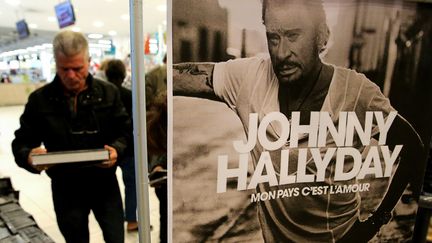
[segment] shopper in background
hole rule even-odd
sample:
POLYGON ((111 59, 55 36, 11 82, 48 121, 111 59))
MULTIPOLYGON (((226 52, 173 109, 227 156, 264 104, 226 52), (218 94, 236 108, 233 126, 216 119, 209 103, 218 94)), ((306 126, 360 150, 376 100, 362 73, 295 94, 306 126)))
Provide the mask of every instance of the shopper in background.
POLYGON ((132 89, 132 85, 131 66, 130 54, 129 54, 122 60, 126 68, 126 76, 122 85, 124 87, 130 90, 132 89))
MULTIPOLYGON (((167 101, 166 90, 160 92, 147 106, 147 141, 149 157, 153 159, 149 159, 149 170, 152 172, 167 170, 167 101)), ((167 186, 166 180, 154 185, 155 191, 160 203, 159 209, 160 217, 160 243, 167 243, 167 237, 167 186)))
MULTIPOLYGON (((149 169, 150 173, 167 169, 167 158, 166 154, 167 142, 167 100, 166 102, 167 82, 166 55, 163 60, 164 64, 156 67, 147 73, 145 78, 146 88, 147 125, 147 138, 149 158, 149 169)), ((160 242, 162 243, 167 242, 167 187, 166 183, 162 183, 154 186, 160 204, 159 208, 160 218, 160 242)))
POLYGON ((95 77, 104 81, 107 81, 106 73, 105 72, 107 68, 107 64, 112 60, 108 58, 109 59, 105 59, 101 62, 99 67, 96 71, 94 75, 94 77, 95 77))
POLYGON ((3 72, 1 76, 0 84, 1 83, 11 83, 11 81, 8 74, 4 72, 3 72))
POLYGON ((12 147, 16 162, 21 167, 33 173, 39 173, 45 169, 51 180, 53 201, 59 228, 67 243, 89 243, 88 214, 92 211, 102 230, 105 242, 114 243, 124 243, 123 212, 121 196, 115 172, 118 158, 122 156, 130 141, 131 133, 131 121, 121 101, 118 89, 112 84, 95 79, 89 72, 89 49, 87 39, 80 33, 69 31, 62 31, 54 37, 53 48, 56 65, 56 76, 52 82, 31 93, 20 120, 20 127, 15 133, 15 138, 12 143, 12 147), (32 155, 65 150, 95 149, 104 148, 110 152, 110 160, 94 165, 79 163, 48 166, 33 166, 32 161, 32 155))
POLYGON ((163 64, 158 66, 151 70, 145 75, 146 91, 146 102, 147 106, 152 103, 156 96, 157 96, 162 92, 166 92, 167 90, 167 70, 166 63, 167 59, 166 54, 163 59, 163 64))
MULTIPOLYGON (((119 164, 122 170, 123 180, 125 187, 125 219, 127 222, 127 231, 134 231, 138 229, 137 216, 137 202, 135 178, 134 152, 133 145, 133 141, 131 138, 130 145, 126 150, 125 155, 119 164)), ((126 68, 123 61, 116 59, 112 59, 107 62, 105 68, 105 75, 108 81, 112 83, 118 87, 122 101, 125 106, 128 113, 132 120, 132 94, 130 90, 121 86, 126 76, 126 68)))

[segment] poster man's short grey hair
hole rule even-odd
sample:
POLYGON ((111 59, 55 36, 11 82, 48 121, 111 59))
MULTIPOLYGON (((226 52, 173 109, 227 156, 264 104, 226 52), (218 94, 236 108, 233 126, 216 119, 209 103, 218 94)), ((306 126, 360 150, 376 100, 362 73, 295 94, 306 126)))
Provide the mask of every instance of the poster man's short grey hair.
MULTIPOLYGON (((322 0, 303 0, 301 1, 296 1, 307 6, 309 11, 314 22, 317 26, 317 43, 319 46, 319 49, 321 53, 326 47, 330 34, 330 32, 327 24, 326 15, 324 9, 322 0)), ((262 21, 265 26, 266 22, 265 24, 266 11, 269 5, 269 2, 275 2, 278 0, 261 0, 262 4, 262 21)), ((292 0, 285 0, 283 1, 279 1, 279 6, 281 2, 283 3, 296 2, 292 0)))
POLYGON ((82 33, 67 30, 61 32, 56 35, 53 41, 53 46, 54 56, 56 59, 58 54, 62 54, 69 57, 79 54, 84 52, 87 59, 89 55, 89 48, 88 41, 82 33))

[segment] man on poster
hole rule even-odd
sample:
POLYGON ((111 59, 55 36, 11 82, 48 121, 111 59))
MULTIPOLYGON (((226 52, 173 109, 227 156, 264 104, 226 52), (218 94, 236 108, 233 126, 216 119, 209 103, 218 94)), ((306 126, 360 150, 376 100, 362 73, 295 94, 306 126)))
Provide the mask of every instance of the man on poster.
MULTIPOLYGON (((298 124, 310 124, 312 111, 329 112, 335 125, 340 122, 339 113, 346 111, 353 111, 364 127, 365 114, 369 111, 378 112, 385 117, 394 111, 389 101, 381 92, 378 87, 363 75, 351 70, 322 63, 319 54, 325 49, 329 36, 325 13, 321 1, 307 1, 263 0, 262 18, 266 29, 268 47, 270 58, 257 57, 240 59, 219 63, 189 63, 173 65, 173 94, 206 98, 225 102, 239 117, 246 132, 254 129, 249 122, 251 113, 257 113, 259 125, 265 116, 272 112, 281 112, 292 122, 291 116, 295 111, 299 111, 298 124)), ((391 213, 408 184, 419 186, 422 179, 419 172, 423 171, 421 164, 424 152, 422 143, 416 132, 405 119, 397 115, 387 133, 386 144, 391 150, 397 145, 403 145, 397 170, 394 173, 389 187, 377 209, 365 220, 359 220, 361 198, 358 193, 337 194, 333 195, 326 194, 261 201, 258 205, 259 216, 264 240, 268 242, 301 242, 308 240, 315 242, 368 242, 391 217, 391 213)), ((356 178, 343 181, 334 181, 335 162, 333 157, 325 172, 325 180, 318 182, 294 183, 295 187, 325 186, 352 184, 356 182, 356 178)), ((285 146, 269 152, 276 174, 280 175, 281 150, 290 146, 288 141, 285 146)), ((270 123, 266 132, 269 141, 277 141, 281 136, 281 129, 277 123, 270 123)), ((256 192, 267 192, 276 189, 291 189, 293 185, 279 185, 271 187, 268 183, 259 183, 256 188, 256 192)), ((258 142, 251 151, 252 160, 255 167, 263 152, 268 152, 258 142)), ((295 170, 299 152, 295 148, 289 150, 289 163, 295 170)), ((365 147, 357 136, 351 147, 363 152, 365 147)), ((297 148, 308 147, 308 135, 298 139, 297 148)), ((337 147, 336 142, 330 135, 323 152, 332 147, 337 147)), ((309 162, 306 168, 309 174, 314 174, 318 169, 309 162)), ((346 158, 345 165, 346 171, 353 168, 352 158, 346 158)), ((378 126, 374 122, 372 136, 378 140, 379 134, 378 126)))

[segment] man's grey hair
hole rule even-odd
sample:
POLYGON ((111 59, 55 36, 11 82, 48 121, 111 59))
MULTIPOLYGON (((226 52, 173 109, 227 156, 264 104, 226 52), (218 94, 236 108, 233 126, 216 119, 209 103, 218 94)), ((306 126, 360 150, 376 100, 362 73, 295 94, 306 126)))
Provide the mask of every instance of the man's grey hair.
POLYGON ((53 41, 53 47, 54 57, 57 58, 57 55, 62 54, 68 57, 76 55, 84 52, 86 58, 88 59, 89 55, 89 48, 88 41, 82 33, 66 30, 62 31, 56 35, 53 41))
MULTIPOLYGON (((301 3, 307 5, 309 11, 313 17, 314 21, 317 26, 317 41, 319 48, 320 53, 325 50, 327 43, 329 39, 330 33, 327 23, 326 16, 324 9, 322 0, 302 0, 301 3)), ((262 21, 265 26, 266 9, 268 8, 268 3, 275 0, 261 0, 262 4, 262 21)), ((289 2, 291 0, 285 0, 285 2, 289 2)))

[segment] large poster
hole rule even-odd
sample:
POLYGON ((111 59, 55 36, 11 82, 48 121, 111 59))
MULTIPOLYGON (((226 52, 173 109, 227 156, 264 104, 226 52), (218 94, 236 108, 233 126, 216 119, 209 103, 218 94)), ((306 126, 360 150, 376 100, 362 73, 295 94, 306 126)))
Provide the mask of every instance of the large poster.
POLYGON ((171 235, 174 242, 401 242, 412 239, 417 208, 417 200, 421 190, 432 128, 431 102, 432 52, 432 9, 430 4, 413 1, 227 0, 175 0, 170 3, 172 7, 172 32, 173 130, 171 198, 171 235))

